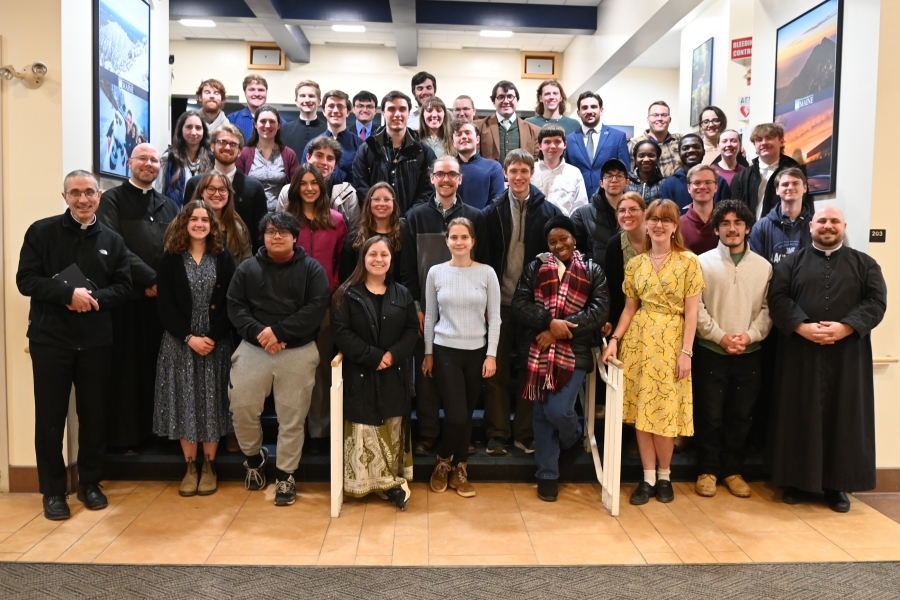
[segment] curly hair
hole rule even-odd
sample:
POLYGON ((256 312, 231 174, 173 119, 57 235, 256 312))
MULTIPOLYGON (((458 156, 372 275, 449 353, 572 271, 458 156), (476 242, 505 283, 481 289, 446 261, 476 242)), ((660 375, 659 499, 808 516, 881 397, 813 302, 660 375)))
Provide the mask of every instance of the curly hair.
POLYGON ((749 208, 743 201, 737 200, 721 200, 716 206, 710 219, 710 223, 713 229, 718 229, 725 217, 730 213, 734 213, 737 218, 745 223, 748 229, 748 237, 755 220, 753 214, 749 208))
POLYGON ((202 209, 206 211, 210 221, 210 231, 206 238, 206 252, 214 256, 220 254, 223 250, 221 231, 213 209, 208 203, 199 199, 194 199, 185 204, 183 209, 171 222, 167 228, 164 238, 164 249, 171 254, 181 254, 189 251, 191 246, 191 240, 188 230, 188 225, 195 209, 202 209))
POLYGON ((456 153, 452 143, 452 112, 448 113, 445 103, 439 97, 433 96, 426 99, 422 105, 420 111, 421 116, 420 120, 418 133, 421 140, 425 140, 431 137, 430 129, 426 123, 425 112, 436 109, 440 109, 444 116, 441 126, 436 130, 435 135, 440 141, 445 154, 452 155, 456 153))
POLYGON ((226 90, 223 83, 217 79, 211 79, 202 80, 195 93, 196 97, 199 99, 202 95, 204 87, 208 86, 219 93, 223 103, 226 101, 226 90))
POLYGON ((294 172, 288 191, 288 203, 284 210, 296 217, 300 224, 308 226, 311 230, 328 229, 336 229, 331 213, 330 200, 324 179, 318 169, 310 163, 302 163, 294 172), (303 208, 304 201, 300 194, 300 189, 303 176, 308 173, 313 174, 320 193, 314 204, 314 218, 311 220, 306 217, 303 208))
POLYGON ((554 79, 548 79, 550 80, 545 80, 538 86, 536 94, 537 102, 536 101, 535 112, 536 116, 542 117, 544 113, 544 104, 541 97, 544 88, 548 86, 556 87, 559 91, 560 95, 560 101, 558 109, 560 115, 564 115, 566 111, 568 98, 564 91, 560 82, 554 79))
POLYGON ((221 212, 219 219, 220 229, 226 232, 226 245, 236 258, 243 252, 241 230, 245 236, 249 237, 249 230, 240 216, 234 209, 235 193, 231 183, 227 176, 217 170, 213 170, 203 175, 191 199, 204 201, 203 193, 216 180, 227 189, 227 201, 221 212))
POLYGON ((377 235, 375 218, 371 209, 372 199, 375 192, 381 189, 388 189, 393 201, 393 205, 387 237, 389 246, 394 254, 402 249, 402 235, 400 225, 400 210, 395 191, 391 185, 385 182, 378 182, 369 188, 362 207, 360 224, 352 245, 353 249, 360 250, 370 237, 377 235))

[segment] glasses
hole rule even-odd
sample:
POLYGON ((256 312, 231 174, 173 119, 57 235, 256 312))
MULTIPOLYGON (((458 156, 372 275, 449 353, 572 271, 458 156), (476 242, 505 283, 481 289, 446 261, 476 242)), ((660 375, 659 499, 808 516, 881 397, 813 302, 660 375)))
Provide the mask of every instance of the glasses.
POLYGON ((664 218, 653 216, 646 219, 649 225, 655 226, 660 223, 664 225, 674 225, 675 223, 674 221, 668 218, 662 217, 664 218))
POLYGON ((652 113, 648 115, 649 117, 654 119, 669 118, 671 114, 667 113, 652 113))
POLYGON ((701 125, 703 126, 714 125, 719 125, 722 121, 718 118, 714 118, 712 119, 705 119, 701 121, 701 125))
POLYGON ((511 101, 516 100, 518 99, 516 95, 512 94, 503 95, 497 94, 499 95, 496 95, 494 100, 497 101, 511 101))
POLYGON ((702 180, 698 181, 694 180, 696 181, 691 181, 690 184, 691 185, 695 187, 706 186, 712 186, 716 184, 716 182, 712 180, 702 180))
POLYGON ((456 172, 435 172, 431 175, 438 179, 447 179, 454 180, 459 179, 460 173, 456 172))
POLYGON ((83 191, 79 190, 71 190, 66 192, 67 195, 72 198, 77 200, 84 196, 89 199, 93 199, 97 197, 100 191, 90 188, 83 191))
POLYGON ((216 139, 214 143, 219 146, 225 147, 231 149, 236 149, 240 146, 237 142, 233 142, 220 139, 216 139))
POLYGON ((160 159, 156 157, 150 156, 145 156, 141 155, 143 156, 132 157, 131 161, 132 160, 136 162, 147 163, 155 165, 160 165, 160 159))
POLYGON ((359 110, 372 110, 376 109, 374 104, 360 104, 358 103, 354 105, 354 107, 359 110))
POLYGON ((219 195, 222 196, 226 196, 228 192, 228 189, 223 187, 222 188, 210 187, 205 188, 205 191, 209 193, 210 195, 215 196, 219 195))
POLYGON ((264 232, 264 236, 272 238, 279 237, 283 237, 281 238, 292 236, 292 234, 287 230, 281 229, 267 228, 264 232))
POLYGON ((612 181, 620 182, 625 180, 626 176, 622 174, 607 174, 603 176, 603 180, 609 182, 614 182, 612 181))
POLYGON ((616 211, 618 215, 623 215, 627 214, 631 215, 635 215, 639 214, 643 212, 639 207, 629 207, 627 208, 621 208, 616 211))

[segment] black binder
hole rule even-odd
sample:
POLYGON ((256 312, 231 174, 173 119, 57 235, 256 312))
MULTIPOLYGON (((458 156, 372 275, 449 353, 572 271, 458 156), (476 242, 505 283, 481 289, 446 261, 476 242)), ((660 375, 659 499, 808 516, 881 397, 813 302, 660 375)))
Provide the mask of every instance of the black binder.
POLYGON ((96 285, 85 276, 77 264, 73 263, 62 271, 52 277, 76 288, 85 288, 89 290, 97 290, 96 285))

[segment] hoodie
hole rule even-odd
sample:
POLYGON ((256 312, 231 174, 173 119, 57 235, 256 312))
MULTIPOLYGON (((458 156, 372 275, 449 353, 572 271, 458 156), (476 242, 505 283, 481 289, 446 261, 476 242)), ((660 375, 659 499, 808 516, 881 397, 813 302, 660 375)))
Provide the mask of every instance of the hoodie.
POLYGON ((811 218, 809 210, 804 206, 798 218, 793 222, 783 214, 780 202, 763 218, 755 224, 750 233, 750 245, 752 250, 769 261, 773 266, 779 263, 784 257, 812 244, 812 240, 809 225, 811 218))

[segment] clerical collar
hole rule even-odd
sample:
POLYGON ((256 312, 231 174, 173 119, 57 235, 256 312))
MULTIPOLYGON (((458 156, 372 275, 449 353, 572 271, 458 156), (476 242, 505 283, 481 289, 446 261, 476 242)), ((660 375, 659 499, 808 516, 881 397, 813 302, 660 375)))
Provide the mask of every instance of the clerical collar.
POLYGON ((142 191, 143 195, 149 193, 153 191, 153 187, 151 183, 145 188, 136 184, 130 179, 128 181, 131 185, 137 189, 142 191))
POLYGON ((824 254, 826 257, 830 257, 831 254, 837 252, 843 247, 842 243, 836 248, 829 250, 825 250, 820 248, 813 242, 812 246, 816 250, 824 254))
POLYGON ((86 224, 79 222, 69 208, 68 214, 72 221, 78 228, 82 230, 86 230, 96 224, 97 220, 96 213, 92 216, 92 220, 90 223, 86 224))

